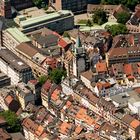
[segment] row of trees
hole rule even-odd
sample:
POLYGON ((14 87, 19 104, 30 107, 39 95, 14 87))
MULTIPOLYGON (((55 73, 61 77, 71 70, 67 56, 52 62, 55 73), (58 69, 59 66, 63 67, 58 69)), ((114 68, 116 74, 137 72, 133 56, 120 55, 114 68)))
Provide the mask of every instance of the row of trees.
MULTIPOLYGON (((120 12, 122 13, 118 13, 116 17, 117 18, 117 22, 120 23, 115 25, 109 26, 106 27, 106 28, 113 36, 121 34, 126 34, 128 31, 125 25, 125 23, 129 20, 130 16, 130 14, 126 12, 120 12)), ((95 11, 92 17, 93 22, 98 24, 101 25, 107 22, 108 20, 107 21, 107 16, 106 12, 101 10, 96 10, 98 11, 95 11)))
POLYGON ((47 9, 48 7, 48 1, 50 0, 32 0, 35 5, 39 8, 43 8, 47 9))
POLYGON ((105 28, 106 30, 112 34, 112 36, 115 36, 120 34, 124 34, 128 33, 128 31, 125 25, 121 24, 116 24, 114 25, 110 25, 112 26, 107 25, 105 28))
POLYGON ((61 80, 66 77, 66 73, 67 74, 65 70, 61 68, 57 68, 51 71, 50 72, 48 76, 44 75, 39 78, 39 81, 42 86, 47 80, 48 79, 49 79, 55 83, 57 84, 61 83, 61 80))
POLYGON ((134 10, 135 6, 140 2, 139 0, 101 0, 101 3, 104 4, 110 4, 117 5, 122 4, 132 10, 134 10))
MULTIPOLYGON (((106 12, 102 10, 98 10, 96 11, 95 11, 92 17, 93 23, 97 23, 97 24, 101 25, 107 22, 108 21, 107 17, 108 19, 106 12)), ((117 21, 119 23, 124 24, 129 20, 131 15, 129 14, 131 13, 125 12, 121 12, 116 15, 117 21)))

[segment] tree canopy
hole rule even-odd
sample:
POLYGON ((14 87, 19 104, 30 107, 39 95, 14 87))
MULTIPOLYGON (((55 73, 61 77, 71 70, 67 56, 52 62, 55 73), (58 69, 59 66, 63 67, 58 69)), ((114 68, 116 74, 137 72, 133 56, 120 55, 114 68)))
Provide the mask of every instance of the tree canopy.
POLYGON ((62 78, 65 77, 66 77, 66 71, 60 68, 61 69, 57 68, 53 70, 50 72, 50 78, 53 82, 57 84, 61 83, 62 78))
POLYGON ((126 12, 120 12, 122 13, 118 13, 117 16, 117 22, 120 23, 125 24, 130 18, 130 14, 126 12))
POLYGON ((134 10, 135 6, 139 3, 139 0, 101 0, 101 3, 104 4, 111 4, 115 5, 122 4, 131 9, 132 10, 134 10))
POLYGON ((108 20, 107 19, 107 15, 105 11, 101 10, 96 10, 98 11, 95 11, 92 17, 93 23, 97 23, 97 24, 101 25, 107 22, 108 20))
POLYGON ((5 118, 5 120, 6 120, 11 132, 19 132, 21 128, 20 122, 15 113, 11 111, 8 110, 8 111, 1 112, 0 115, 1 116, 5 118))
POLYGON ((63 34, 63 38, 64 37, 70 38, 70 37, 69 33, 65 31, 63 34))
POLYGON ((87 26, 91 27, 92 25, 91 19, 90 21, 88 18, 86 25, 87 26))
POLYGON ((45 75, 43 75, 39 77, 39 82, 42 86, 47 80, 49 78, 45 75))
POLYGON ((117 24, 110 26, 108 25, 104 28, 108 29, 106 30, 112 34, 112 36, 113 36, 121 34, 125 34, 129 32, 128 31, 125 25, 121 24, 117 24))
POLYGON ((32 0, 35 5, 40 8, 45 8, 45 10, 48 4, 48 0, 32 0))

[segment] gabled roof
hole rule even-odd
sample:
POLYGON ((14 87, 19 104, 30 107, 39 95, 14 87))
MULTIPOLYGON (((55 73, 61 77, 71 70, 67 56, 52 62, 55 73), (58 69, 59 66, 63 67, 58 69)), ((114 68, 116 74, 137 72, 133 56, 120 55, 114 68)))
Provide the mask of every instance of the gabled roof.
POLYGON ((64 38, 60 38, 59 42, 58 40, 58 45, 63 48, 67 47, 68 44, 70 44, 66 42, 64 38))
POLYGON ((34 55, 38 53, 38 52, 34 46, 30 43, 22 43, 16 47, 17 50, 28 56, 32 58, 34 55))
POLYGON ((5 99, 5 100, 8 106, 14 99, 11 95, 8 95, 5 99))
POLYGON ((42 87, 42 89, 46 90, 44 91, 49 91, 52 85, 51 81, 49 80, 48 79, 42 87))
POLYGON ((136 119, 131 116, 132 115, 126 114, 122 119, 123 122, 129 125, 132 124, 130 123, 136 119))
POLYGON ((136 120, 133 120, 130 124, 131 127, 135 129, 139 126, 140 126, 140 121, 139 121, 135 119, 136 120))

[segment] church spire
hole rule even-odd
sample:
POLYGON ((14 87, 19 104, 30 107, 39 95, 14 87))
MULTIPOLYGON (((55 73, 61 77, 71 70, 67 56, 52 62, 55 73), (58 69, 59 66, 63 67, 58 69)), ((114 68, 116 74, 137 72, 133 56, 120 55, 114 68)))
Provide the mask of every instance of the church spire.
POLYGON ((82 47, 82 42, 81 44, 80 36, 78 34, 76 41, 76 47, 82 47))

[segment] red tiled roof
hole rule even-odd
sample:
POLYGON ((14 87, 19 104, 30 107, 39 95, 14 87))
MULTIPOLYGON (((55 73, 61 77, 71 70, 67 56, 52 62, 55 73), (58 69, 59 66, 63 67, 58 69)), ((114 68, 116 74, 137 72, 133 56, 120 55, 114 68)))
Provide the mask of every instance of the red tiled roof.
POLYGON ((136 92, 139 94, 140 94, 140 88, 136 88, 135 91, 136 92))
POLYGON ((45 63, 51 67, 52 69, 56 68, 57 64, 57 62, 56 58, 54 58, 48 57, 47 59, 46 57, 45 63))
POLYGON ((10 95, 8 95, 5 99, 5 100, 8 105, 15 99, 10 95))
POLYGON ((52 85, 50 80, 47 80, 43 86, 42 88, 47 91, 49 91, 49 90, 51 86, 52 85))
POLYGON ((64 122, 63 122, 60 127, 60 130, 59 131, 63 134, 67 135, 68 129, 69 131, 72 125, 70 123, 64 122))
POLYGON ((82 131, 83 127, 79 126, 77 126, 75 130, 76 134, 78 134, 82 131))
POLYGON ((38 82, 36 79, 34 80, 33 80, 28 81, 34 85, 36 85, 38 82))
POLYGON ((105 62, 98 62, 96 65, 96 71, 99 72, 107 72, 107 67, 105 62))
POLYGON ((69 44, 62 38, 61 38, 58 43, 59 46, 63 48, 64 48, 69 44))
POLYGON ((53 92, 51 97, 53 101, 54 99, 54 101, 58 100, 60 92, 61 92, 61 90, 55 89, 53 92))
POLYGON ((127 75, 132 75, 132 71, 133 73, 132 68, 131 64, 124 64, 124 73, 127 75))
POLYGON ((0 128, 0 139, 2 140, 6 140, 11 139, 11 138, 10 134, 6 133, 8 132, 4 130, 5 129, 0 128))
POLYGON ((140 126, 140 121, 139 121, 135 119, 136 120, 133 120, 130 124, 131 127, 136 128, 139 126, 140 126))

